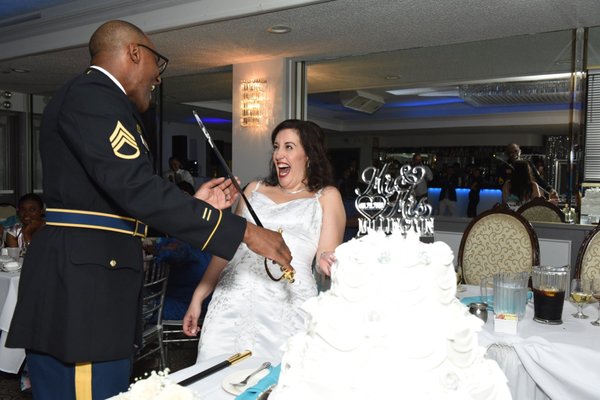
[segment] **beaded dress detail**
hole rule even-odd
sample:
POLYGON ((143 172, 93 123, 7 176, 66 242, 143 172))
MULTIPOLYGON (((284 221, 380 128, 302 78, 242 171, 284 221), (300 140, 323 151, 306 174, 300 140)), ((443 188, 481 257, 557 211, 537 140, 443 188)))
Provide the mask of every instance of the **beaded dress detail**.
MULTIPOLYGON (((280 228, 285 241, 292 253, 292 265, 296 271, 295 282, 291 284, 284 281, 275 282, 270 279, 264 269, 264 258, 250 251, 243 242, 234 256, 222 272, 210 304, 202 327, 197 362, 225 354, 233 354, 247 349, 253 351, 253 356, 278 361, 282 355, 281 346, 294 334, 303 329, 305 312, 299 307, 308 299, 317 295, 317 287, 312 271, 312 265, 318 246, 322 221, 322 209, 319 201, 322 191, 317 192, 313 197, 296 199, 283 203, 276 203, 258 191, 260 184, 249 195, 249 201, 265 228, 276 231, 280 228)), ((281 273, 278 266, 268 261, 272 274, 278 277, 281 273)), ((248 221, 253 221, 246 207, 243 215, 248 221)))

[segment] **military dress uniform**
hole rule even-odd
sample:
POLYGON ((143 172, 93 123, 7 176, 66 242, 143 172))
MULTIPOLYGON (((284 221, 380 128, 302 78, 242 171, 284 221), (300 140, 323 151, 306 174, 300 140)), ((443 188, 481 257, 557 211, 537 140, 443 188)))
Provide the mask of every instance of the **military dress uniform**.
MULTIPOLYGON (((48 355, 60 362, 77 366, 131 358, 140 332, 136 326, 143 275, 142 245, 141 240, 148 225, 226 259, 231 258, 242 240, 246 225, 245 220, 229 212, 223 212, 180 191, 177 186, 154 174, 151 156, 144 140, 142 120, 134 105, 106 71, 93 67, 66 84, 53 98, 46 108, 41 124, 40 149, 42 159, 44 196, 47 207, 47 224, 37 234, 26 255, 21 273, 18 300, 7 343, 9 347, 25 348, 31 354, 48 355)), ((102 398, 96 392, 97 386, 94 380, 94 398, 102 398)), ((35 378, 32 374, 35 395, 35 378)))

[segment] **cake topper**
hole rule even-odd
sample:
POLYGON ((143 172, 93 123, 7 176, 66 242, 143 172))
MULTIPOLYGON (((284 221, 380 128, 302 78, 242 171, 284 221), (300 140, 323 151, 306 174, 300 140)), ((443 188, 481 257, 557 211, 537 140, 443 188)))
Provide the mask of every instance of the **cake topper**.
POLYGON ((355 203, 356 210, 365 218, 358 218, 358 236, 365 235, 369 230, 382 231, 388 234, 398 232, 405 234, 412 230, 422 236, 433 236, 433 226, 432 207, 425 202, 424 198, 417 200, 414 194, 415 186, 424 179, 426 172, 424 167, 405 165, 401 167, 397 177, 392 177, 388 172, 390 164, 386 163, 379 169, 373 166, 367 167, 361 174, 362 181, 367 185, 364 190, 354 189, 357 196, 355 203))

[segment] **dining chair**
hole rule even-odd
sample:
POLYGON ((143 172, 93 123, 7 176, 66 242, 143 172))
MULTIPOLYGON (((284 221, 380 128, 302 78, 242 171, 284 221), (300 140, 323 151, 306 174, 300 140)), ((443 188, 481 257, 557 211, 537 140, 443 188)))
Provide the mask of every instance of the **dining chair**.
POLYGON ((565 223, 565 215, 559 207, 542 197, 537 197, 522 206, 516 211, 529 221, 534 222, 550 222, 565 223))
POLYGON ((153 258, 144 260, 144 280, 142 297, 142 322, 143 326, 142 343, 136 354, 136 361, 139 361, 157 353, 159 354, 159 367, 162 371, 166 366, 165 353, 163 342, 163 324, 162 315, 169 271, 169 265, 163 262, 159 263, 154 262, 153 258))
MULTIPOLYGON (((186 336, 183 332, 183 320, 163 320, 163 342, 165 357, 167 361, 167 366, 169 366, 169 347, 176 344, 194 342, 198 343, 199 339, 199 335, 194 337, 190 337, 186 336)), ((201 326, 199 323, 199 329, 201 326)))
POLYGON ((460 243, 458 258, 458 267, 462 274, 462 283, 479 285, 482 278, 487 277, 499 272, 514 272, 531 271, 533 266, 539 263, 539 245, 537 236, 531 225, 524 217, 508 208, 505 204, 498 204, 493 208, 484 212, 472 220, 465 230, 460 243))
POLYGON ((587 278, 600 279, 600 223, 594 229, 589 232, 584 239, 578 253, 575 268, 575 277, 585 279, 587 278))

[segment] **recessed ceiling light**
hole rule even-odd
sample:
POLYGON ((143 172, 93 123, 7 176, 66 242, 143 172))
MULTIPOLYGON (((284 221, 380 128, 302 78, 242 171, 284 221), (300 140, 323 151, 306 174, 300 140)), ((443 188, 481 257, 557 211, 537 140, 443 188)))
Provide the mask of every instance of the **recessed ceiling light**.
POLYGON ((11 68, 11 71, 17 73, 29 73, 30 71, 30 70, 19 68, 11 68))
POLYGON ((269 33, 276 34, 284 34, 288 33, 292 31, 292 28, 288 26, 282 25, 275 25, 273 26, 268 28, 267 30, 269 33))

